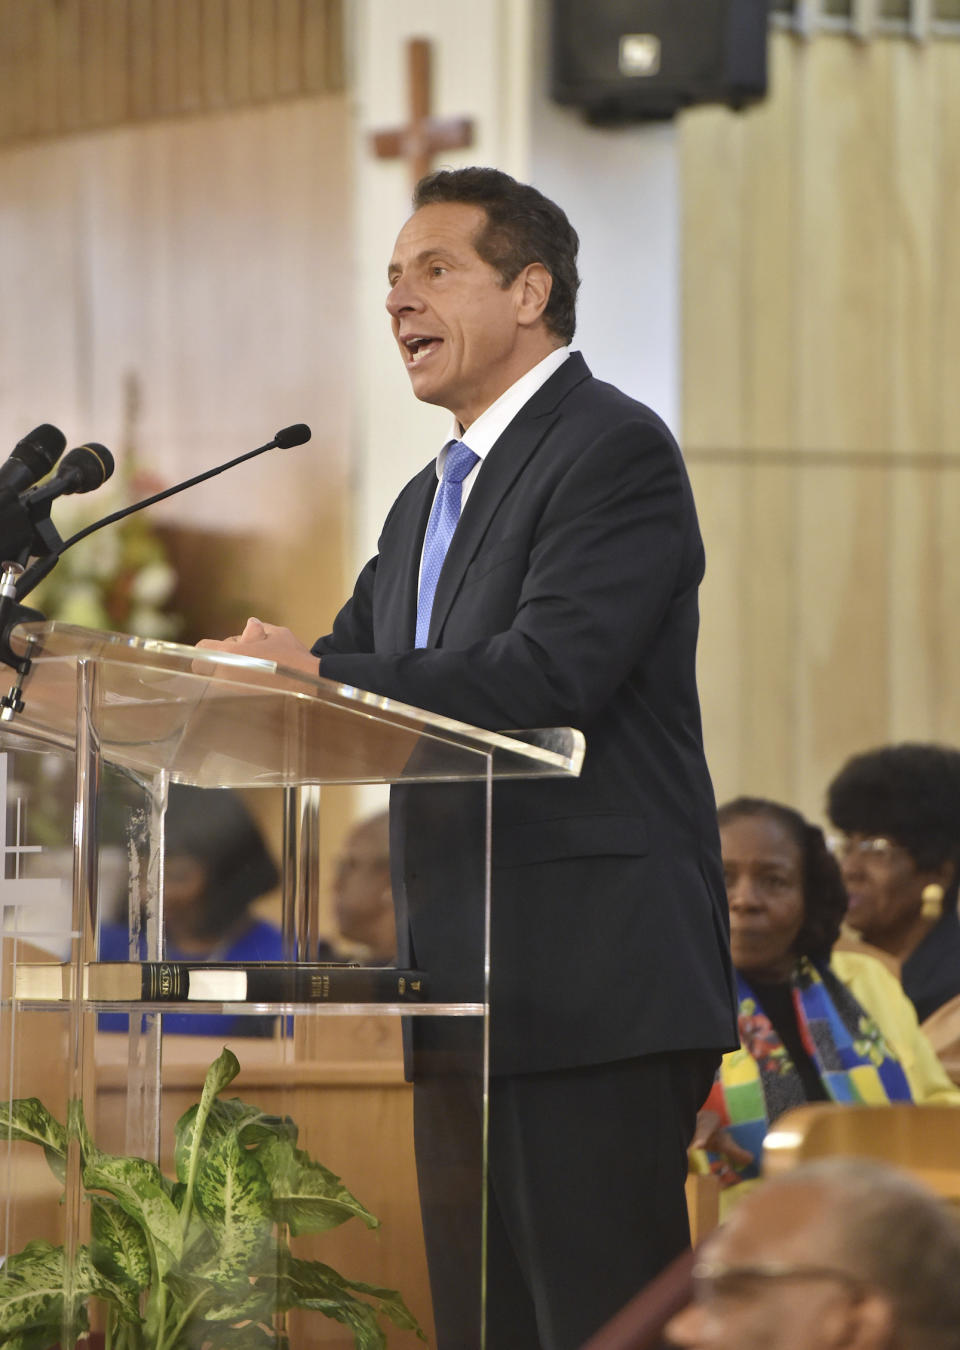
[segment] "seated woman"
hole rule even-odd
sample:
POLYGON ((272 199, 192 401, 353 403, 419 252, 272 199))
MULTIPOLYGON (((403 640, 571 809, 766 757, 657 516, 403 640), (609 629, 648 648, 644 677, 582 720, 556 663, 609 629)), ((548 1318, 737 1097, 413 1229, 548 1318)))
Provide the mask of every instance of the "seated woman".
MULTIPOLYGON (((280 928, 256 915, 251 905, 278 885, 279 872, 256 821, 239 793, 228 789, 213 790, 175 784, 170 787, 165 820, 163 956, 168 961, 205 962, 257 962, 282 960, 283 944, 280 928)), ((163 1014, 164 1033, 233 1037, 246 1036, 267 1037, 275 1034, 277 1019, 258 1015, 171 1012, 163 1014)), ((129 960, 128 924, 114 922, 100 925, 99 958, 103 961, 129 960)), ((126 1013, 100 1013, 97 1024, 100 1031, 127 1031, 128 1019, 126 1013)))
POLYGON ((848 896, 847 924, 867 942, 900 960, 902 985, 922 1021, 960 993, 960 920, 957 903, 960 880, 960 751, 946 746, 901 743, 851 757, 829 785, 827 805, 831 823, 845 834, 837 848, 848 896))
POLYGON ((741 1047, 724 1055, 716 1082, 699 1117, 694 1148, 708 1150, 708 1164, 726 1187, 757 1175, 764 1138, 770 1125, 787 1109, 812 1101, 879 1104, 895 1101, 960 1103, 960 1091, 951 1084, 920 1029, 913 1009, 893 974, 870 955, 831 952, 847 903, 839 868, 827 848, 822 831, 790 808, 762 799, 740 798, 720 808, 718 816, 731 922, 731 945, 738 988, 741 1047))

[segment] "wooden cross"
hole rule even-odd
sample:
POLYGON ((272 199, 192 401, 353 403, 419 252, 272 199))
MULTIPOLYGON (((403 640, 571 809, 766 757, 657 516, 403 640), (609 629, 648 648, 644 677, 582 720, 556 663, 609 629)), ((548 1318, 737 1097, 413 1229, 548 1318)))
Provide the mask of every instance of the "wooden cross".
POLYGON ((405 127, 371 133, 370 143, 377 158, 406 158, 410 165, 414 184, 431 170, 431 157, 440 151, 467 147, 473 144, 473 122, 466 118, 442 119, 431 115, 431 43, 428 39, 416 38, 407 42, 407 50, 410 96, 410 121, 405 127))

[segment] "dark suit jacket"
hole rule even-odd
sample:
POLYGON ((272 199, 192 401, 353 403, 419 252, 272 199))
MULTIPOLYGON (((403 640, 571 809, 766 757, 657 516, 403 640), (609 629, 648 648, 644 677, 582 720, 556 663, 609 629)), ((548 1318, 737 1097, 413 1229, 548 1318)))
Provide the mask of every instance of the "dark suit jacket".
MULTIPOLYGON (((503 783, 494 788, 491 1024, 494 1072, 514 1072, 598 1063, 657 1051, 734 1046, 738 1044, 714 798, 703 752, 695 670, 699 586, 705 561, 691 491, 677 444, 654 412, 592 377, 576 353, 538 391, 503 433, 482 464, 447 555, 436 592, 428 648, 413 650, 419 558, 437 478, 433 461, 405 487, 386 518, 376 558, 365 567, 331 634, 315 643, 323 676, 497 731, 570 724, 584 731, 588 751, 580 779, 503 783)), ((458 825, 471 800, 482 806, 482 788, 434 786, 402 789, 396 811, 402 848, 395 880, 412 934, 412 957, 428 974, 435 997, 468 997, 483 923, 475 876, 479 852, 458 825)))

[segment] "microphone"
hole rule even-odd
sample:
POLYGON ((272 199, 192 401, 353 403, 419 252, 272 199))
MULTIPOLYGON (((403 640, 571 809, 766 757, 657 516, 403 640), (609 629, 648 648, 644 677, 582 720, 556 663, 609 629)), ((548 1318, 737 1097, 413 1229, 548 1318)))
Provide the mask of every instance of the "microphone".
POLYGON ((307 424, 299 423, 284 428, 277 432, 274 439, 274 445, 279 448, 292 448, 308 441, 311 437, 311 429, 307 424))
POLYGON ((60 463, 54 476, 46 482, 24 494, 23 503, 29 510, 49 502, 62 495, 88 492, 96 489, 111 477, 115 468, 113 456, 107 448, 97 443, 89 443, 71 450, 60 463))
POLYGON ((66 438, 58 428, 50 424, 42 424, 20 440, 5 463, 0 466, 0 488, 19 493, 30 487, 50 471, 65 448, 66 438))
MULTIPOLYGON (((183 491, 273 448, 291 448, 310 440, 312 430, 305 424, 301 423, 280 429, 270 442, 211 469, 117 511, 95 522, 78 532, 27 568, 16 584, 15 595, 18 600, 25 596, 52 570, 62 553, 88 535, 133 513, 183 491)), ((107 454, 112 469, 112 459, 102 446, 96 446, 95 450, 107 454)), ((62 469, 76 452, 72 451, 63 462, 62 469)), ((95 447, 87 446, 79 449, 89 451, 95 447)))

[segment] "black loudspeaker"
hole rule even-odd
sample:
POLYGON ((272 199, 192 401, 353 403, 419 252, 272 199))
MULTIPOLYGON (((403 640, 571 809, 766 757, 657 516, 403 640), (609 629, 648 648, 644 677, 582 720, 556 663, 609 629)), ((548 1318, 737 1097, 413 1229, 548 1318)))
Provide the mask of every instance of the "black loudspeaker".
POLYGON ((766 96, 768 0, 552 0, 552 47, 551 96, 559 103, 581 107, 588 121, 601 124, 672 118, 683 107, 718 102, 739 109, 766 96))

